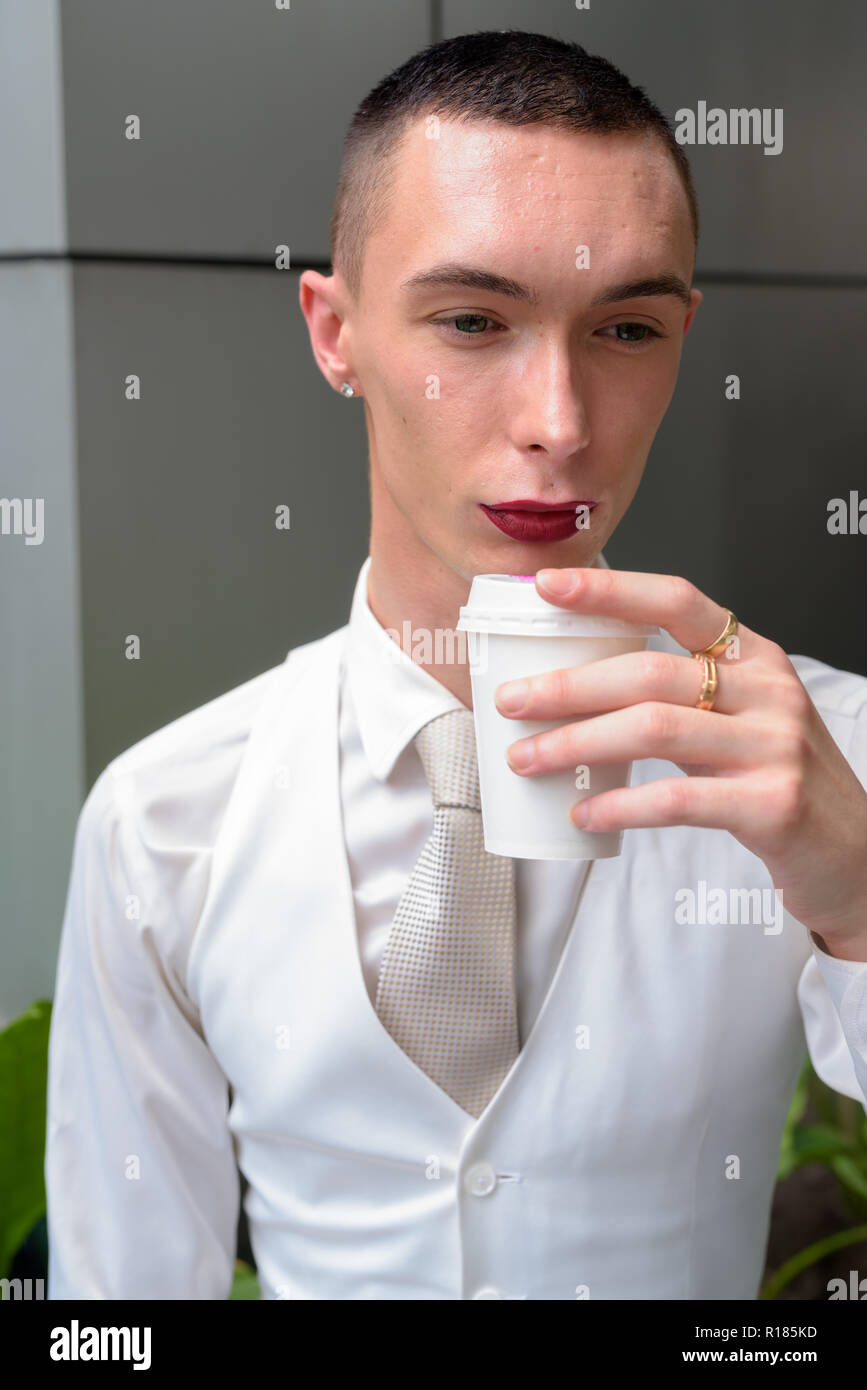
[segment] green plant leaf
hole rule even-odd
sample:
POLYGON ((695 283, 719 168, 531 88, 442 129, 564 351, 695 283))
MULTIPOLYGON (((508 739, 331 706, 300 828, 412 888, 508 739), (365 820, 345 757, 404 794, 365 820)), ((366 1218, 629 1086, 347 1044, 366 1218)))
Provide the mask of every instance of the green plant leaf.
POLYGON ((229 1296, 229 1300, 254 1300, 262 1298, 256 1272, 251 1266, 240 1260, 236 1260, 232 1286, 229 1296))
POLYGON ((790 1103, 782 1135, 778 1164, 777 1180, 782 1181, 797 1165, 793 1149, 793 1141, 796 1128, 804 1113, 809 1096, 808 1081, 811 1068, 809 1058, 805 1062, 790 1103))
POLYGON ((44 1164, 48 1043, 52 1001, 43 999, 34 1002, 26 1012, 0 1032, 0 1182, 0 1277, 7 1277, 15 1253, 45 1211, 44 1164))
POLYGON ((766 1282, 758 1294, 759 1300, 774 1300, 783 1287, 807 1268, 834 1251, 867 1239, 867 1225, 860 1225, 829 1236, 805 1248, 782 1265, 766 1282))
POLYGON ((857 1152, 857 1146, 851 1138, 839 1130, 823 1124, 797 1126, 792 1138, 792 1152, 798 1166, 811 1162, 828 1162, 837 1155, 851 1155, 857 1152))
POLYGON ((816 1073, 811 1063, 808 1080, 808 1097, 821 1121, 835 1128, 839 1128, 839 1108, 840 1094, 828 1086, 816 1073))
POLYGON ((831 1167, 841 1183, 858 1198, 867 1201, 867 1174, 856 1163, 852 1158, 844 1155, 839 1155, 831 1160, 831 1167))

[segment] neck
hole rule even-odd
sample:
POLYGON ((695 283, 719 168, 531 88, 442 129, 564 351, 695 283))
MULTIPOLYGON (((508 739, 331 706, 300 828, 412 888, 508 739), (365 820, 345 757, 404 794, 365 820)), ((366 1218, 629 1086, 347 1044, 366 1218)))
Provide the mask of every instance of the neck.
POLYGON ((456 632, 460 607, 467 602, 471 581, 457 574, 427 548, 407 543, 405 537, 383 537, 375 523, 371 529, 367 598, 372 613, 382 626, 398 634, 397 640, 405 654, 426 670, 468 708, 472 708, 471 684, 465 633, 456 632))

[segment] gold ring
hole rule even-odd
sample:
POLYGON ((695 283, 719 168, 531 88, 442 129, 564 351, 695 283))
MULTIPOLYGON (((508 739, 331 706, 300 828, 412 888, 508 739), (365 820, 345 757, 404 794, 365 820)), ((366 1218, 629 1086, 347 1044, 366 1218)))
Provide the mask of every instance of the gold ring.
POLYGON ((713 707, 718 685, 716 662, 712 656, 705 652, 693 653, 695 659, 704 662, 703 683, 699 699, 696 703, 696 708, 707 710, 713 707))
POLYGON ((731 610, 725 609, 728 615, 725 627, 719 637, 707 647, 691 654, 695 656, 706 655, 713 658, 721 656, 726 649, 731 638, 737 635, 738 629, 738 621, 731 610))

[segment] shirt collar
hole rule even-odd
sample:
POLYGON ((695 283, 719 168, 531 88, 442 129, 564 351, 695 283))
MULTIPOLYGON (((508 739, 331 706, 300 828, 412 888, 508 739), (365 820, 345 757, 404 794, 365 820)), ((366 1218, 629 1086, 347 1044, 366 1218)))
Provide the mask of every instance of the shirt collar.
MULTIPOLYGON (((442 713, 465 708, 462 702, 422 666, 415 662, 388 633, 373 614, 367 599, 367 580, 372 558, 369 554, 360 568, 353 595, 345 650, 346 672, 361 739, 370 769, 379 780, 385 780, 390 774, 399 755, 425 724, 442 713)), ((601 552, 596 563, 599 568, 611 568, 601 552)))

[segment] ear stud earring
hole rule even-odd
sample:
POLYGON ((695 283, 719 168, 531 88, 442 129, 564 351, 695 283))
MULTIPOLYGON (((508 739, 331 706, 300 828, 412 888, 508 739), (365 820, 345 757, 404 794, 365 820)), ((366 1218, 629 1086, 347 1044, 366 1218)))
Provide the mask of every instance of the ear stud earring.
POLYGON ((355 395, 354 389, 349 382, 344 381, 339 388, 342 395, 348 398, 355 395))

